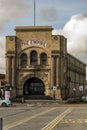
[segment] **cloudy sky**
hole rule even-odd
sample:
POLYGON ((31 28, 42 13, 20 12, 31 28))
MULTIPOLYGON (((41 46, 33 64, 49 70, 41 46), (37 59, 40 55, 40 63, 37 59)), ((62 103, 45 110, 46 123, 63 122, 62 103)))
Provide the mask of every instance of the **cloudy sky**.
MULTIPOLYGON (((85 63, 87 64, 87 21, 87 0, 35 0, 36 4, 36 25, 39 26, 39 25, 42 26, 51 25, 54 29, 53 34, 58 35, 56 34, 63 35, 67 38, 68 52, 75 56, 85 63)), ((10 35, 15 35, 15 33, 14 28, 17 26, 23 26, 21 25, 28 26, 33 26, 34 24, 34 0, 0 0, 0 73, 5 73, 5 36, 10 35)))

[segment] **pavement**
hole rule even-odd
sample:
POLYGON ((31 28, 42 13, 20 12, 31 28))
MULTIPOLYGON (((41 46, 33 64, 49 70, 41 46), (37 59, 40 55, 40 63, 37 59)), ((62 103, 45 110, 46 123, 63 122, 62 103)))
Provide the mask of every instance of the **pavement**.
POLYGON ((63 106, 87 106, 87 103, 69 103, 71 104, 67 103, 66 102, 66 101, 52 100, 27 100, 27 101, 23 103, 21 102, 14 102, 13 101, 12 106, 21 106, 34 107, 35 106, 36 108, 36 106, 38 107, 43 106, 41 107, 48 106, 56 107, 63 106))
POLYGON ((55 100, 25 100, 27 101, 23 103, 21 102, 14 102, 13 101, 12 106, 49 106, 50 105, 55 106, 59 105, 58 106, 61 104, 64 104, 63 100, 62 102, 55 100))

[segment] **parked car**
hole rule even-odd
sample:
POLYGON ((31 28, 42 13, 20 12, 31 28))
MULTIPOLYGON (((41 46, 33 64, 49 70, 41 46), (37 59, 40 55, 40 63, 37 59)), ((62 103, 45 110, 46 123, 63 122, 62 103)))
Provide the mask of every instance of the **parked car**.
POLYGON ((6 107, 7 106, 11 106, 11 101, 10 100, 6 100, 2 98, 0 98, 0 106, 6 107))
POLYGON ((85 94, 81 96, 81 101, 83 101, 87 102, 87 94, 85 94))

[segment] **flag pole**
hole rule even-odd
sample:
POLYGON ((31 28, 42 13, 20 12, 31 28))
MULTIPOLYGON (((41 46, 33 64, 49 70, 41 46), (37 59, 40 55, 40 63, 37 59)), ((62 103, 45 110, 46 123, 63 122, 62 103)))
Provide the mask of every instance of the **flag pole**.
POLYGON ((34 1, 34 27, 36 25, 35 20, 35 0, 34 1))

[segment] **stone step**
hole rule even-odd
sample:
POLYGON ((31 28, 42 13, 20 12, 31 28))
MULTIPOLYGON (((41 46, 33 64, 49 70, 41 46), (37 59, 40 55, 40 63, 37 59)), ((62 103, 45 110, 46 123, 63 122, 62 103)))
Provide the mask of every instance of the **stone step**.
POLYGON ((48 96, 40 95, 27 95, 29 96, 24 96, 24 100, 52 100, 52 97, 48 96))

